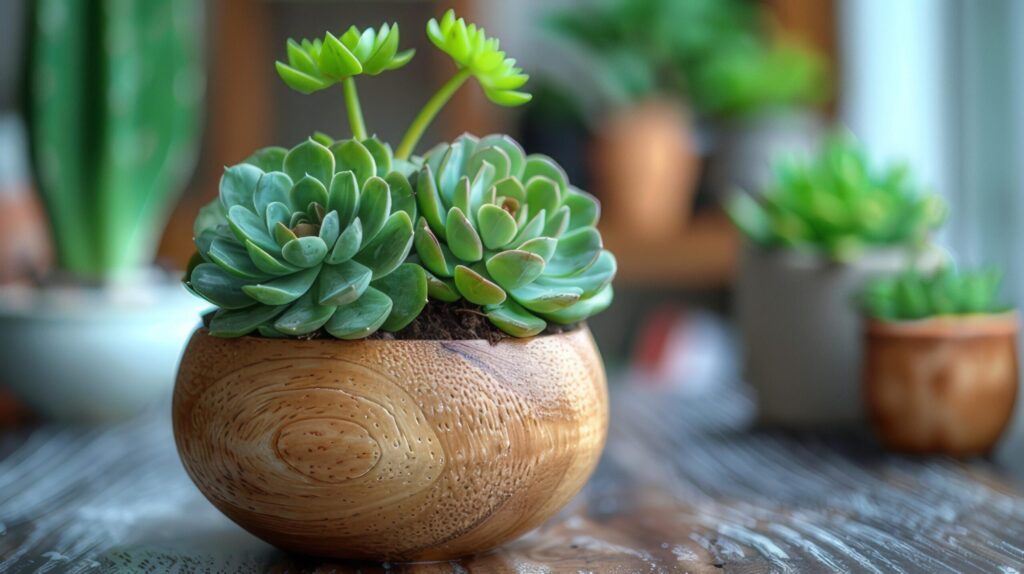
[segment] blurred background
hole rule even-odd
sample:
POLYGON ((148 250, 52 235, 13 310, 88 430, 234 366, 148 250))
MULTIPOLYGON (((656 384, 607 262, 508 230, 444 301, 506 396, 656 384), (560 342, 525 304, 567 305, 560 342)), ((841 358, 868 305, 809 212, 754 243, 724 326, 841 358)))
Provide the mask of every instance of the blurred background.
MULTIPOLYGON (((756 192, 769 181, 774 156, 809 153, 836 124, 850 128, 878 162, 907 161, 925 187, 946 198, 950 217, 937 239, 968 262, 998 264, 1006 269, 1005 292, 1013 302, 1024 296, 1024 258, 1017 255, 1024 227, 1024 41, 1013 25, 1024 20, 1024 3, 1013 0, 619 0, 615 1, 491 0, 218 0, 194 3, 195 11, 168 18, 143 14, 127 30, 181 26, 161 53, 165 64, 187 63, 192 71, 178 75, 174 100, 135 116, 173 117, 179 149, 159 170, 178 170, 182 176, 165 195, 167 211, 154 216, 156 263, 167 269, 183 269, 193 251, 192 224, 199 207, 214 197, 223 166, 237 163, 261 145, 293 145, 318 129, 335 136, 347 136, 340 95, 331 90, 305 97, 286 88, 271 63, 284 57, 285 39, 393 20, 402 26, 402 45, 418 48, 417 65, 361 83, 368 122, 385 141, 394 141, 425 98, 448 77, 451 65, 428 45, 421 23, 449 8, 487 28, 531 76, 532 103, 512 110, 489 105, 475 85, 461 92, 424 139, 425 143, 469 133, 508 132, 532 152, 547 153, 564 165, 574 183, 598 196, 604 205, 601 231, 620 264, 615 304, 591 323, 609 365, 645 384, 698 387, 738 377, 737 342, 729 323, 742 238, 723 211, 724 200, 737 188, 756 192)), ((33 118, 51 77, 39 77, 33 51, 62 16, 32 11, 28 0, 8 0, 0 4, 0 281, 31 286, 52 275, 55 248, 47 231, 57 220, 43 209, 33 168, 45 162, 45 153, 31 151, 29 134, 49 129, 33 118)), ((64 111, 80 103, 72 94, 66 102, 46 103, 64 111)), ((74 76, 70 68, 57 68, 56 78, 74 76)), ((108 123, 101 115, 93 120, 96 130, 108 123)))

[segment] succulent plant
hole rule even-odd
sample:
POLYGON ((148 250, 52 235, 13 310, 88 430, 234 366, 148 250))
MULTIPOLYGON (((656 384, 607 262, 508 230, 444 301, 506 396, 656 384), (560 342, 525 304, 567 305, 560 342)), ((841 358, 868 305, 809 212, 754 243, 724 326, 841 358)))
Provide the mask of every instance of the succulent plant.
POLYGON ((735 224, 755 243, 767 247, 808 248, 822 251, 833 260, 844 261, 855 258, 866 249, 875 246, 913 245, 923 243, 930 232, 944 220, 946 207, 938 195, 922 193, 910 178, 906 168, 900 166, 875 171, 869 164, 864 150, 851 135, 840 133, 828 139, 817 158, 810 160, 786 158, 776 164, 774 181, 761 196, 739 194, 728 204, 729 212, 735 224))
POLYGON ((912 269, 897 276, 877 279, 869 283, 861 295, 861 302, 866 312, 874 318, 887 321, 912 320, 936 316, 1001 313, 1012 309, 1000 300, 999 293, 1002 273, 996 270, 959 272, 948 266, 928 276, 912 269))
POLYGON ((391 171, 391 148, 374 139, 338 141, 329 147, 311 139, 291 149, 267 148, 256 152, 243 163, 226 169, 220 183, 219 197, 201 211, 194 228, 198 253, 188 273, 187 286, 219 308, 209 325, 212 335, 234 337, 257 331, 263 336, 306 335, 322 329, 340 339, 364 338, 379 329, 399 331, 419 314, 427 300, 426 274, 417 265, 403 263, 411 248, 416 207, 408 180, 399 172, 391 171))
POLYGON ((602 237, 595 227, 599 216, 599 204, 592 196, 571 186, 560 166, 545 155, 526 155, 520 146, 508 136, 492 135, 479 139, 465 134, 450 145, 440 144, 423 157, 424 164, 414 180, 420 215, 416 225, 414 246, 420 263, 427 269, 428 292, 432 299, 451 303, 462 298, 482 307, 492 323, 509 334, 521 337, 534 335, 545 329, 547 320, 561 325, 577 322, 605 309, 612 300, 611 281, 617 268, 613 255, 602 247, 602 237))

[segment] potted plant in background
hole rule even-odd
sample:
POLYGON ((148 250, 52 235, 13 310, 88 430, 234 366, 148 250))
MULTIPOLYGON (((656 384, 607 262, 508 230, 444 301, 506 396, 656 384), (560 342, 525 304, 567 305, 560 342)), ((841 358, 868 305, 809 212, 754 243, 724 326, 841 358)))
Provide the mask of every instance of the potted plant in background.
POLYGON ((871 167, 865 153, 851 135, 839 133, 830 138, 815 159, 793 158, 778 162, 774 181, 758 198, 740 193, 729 205, 730 216, 746 237, 736 288, 736 306, 745 357, 745 376, 758 393, 759 415, 764 422, 796 427, 848 425, 862 420, 859 367, 860 355, 859 315, 851 301, 867 279, 900 272, 913 262, 931 270, 942 258, 938 251, 928 246, 928 234, 944 220, 944 204, 938 196, 922 193, 902 166, 881 170, 871 167))
POLYGON ((195 159, 203 85, 200 54, 202 5, 194 1, 134 1, 128 11, 123 4, 108 2, 95 6, 61 0, 34 2, 27 72, 26 114, 37 183, 45 205, 59 269, 35 288, 7 287, 0 295, 0 328, 4 342, 0 358, 0 380, 39 413, 60 418, 95 419, 127 416, 158 397, 170 395, 173 369, 199 309, 172 276, 151 266, 165 218, 190 172, 195 159))
POLYGON ((1019 322, 1015 311, 998 298, 1001 273, 993 271, 959 273, 948 267, 930 275, 911 270, 894 278, 878 279, 869 284, 862 297, 866 319, 865 336, 864 379, 866 404, 875 433, 886 446, 899 451, 964 456, 990 453, 1008 424, 1013 411, 1018 385, 1017 335, 1019 322))
POLYGON ((289 86, 307 93, 342 84, 353 137, 336 141, 322 133, 290 149, 266 147, 224 173, 218 199, 201 211, 196 223, 197 254, 185 278, 189 288, 219 308, 191 340, 182 361, 174 398, 174 431, 180 455, 193 481, 222 512, 257 536, 288 550, 325 556, 392 560, 444 559, 485 550, 529 530, 551 516, 577 492, 596 465, 608 425, 605 380, 601 358, 583 321, 611 303, 615 259, 602 248, 596 199, 570 185, 560 167, 547 157, 526 154, 508 135, 465 136, 414 155, 423 130, 462 84, 475 77, 489 99, 504 106, 524 103, 530 96, 516 90, 528 80, 485 31, 449 13, 427 24, 428 38, 455 61, 457 72, 426 104, 394 151, 364 127, 355 79, 400 68, 414 55, 400 50, 398 25, 288 43, 288 64, 278 62, 278 72, 289 86))

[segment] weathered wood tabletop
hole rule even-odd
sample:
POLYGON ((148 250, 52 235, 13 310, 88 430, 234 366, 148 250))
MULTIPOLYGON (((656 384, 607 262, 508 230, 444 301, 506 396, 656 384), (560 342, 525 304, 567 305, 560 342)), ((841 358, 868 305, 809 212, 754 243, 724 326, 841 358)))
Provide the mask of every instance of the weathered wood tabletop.
POLYGON ((1024 491, 986 461, 962 463, 946 459, 909 459, 881 453, 861 436, 801 436, 750 430, 752 404, 741 392, 731 391, 698 398, 621 388, 613 392, 612 423, 604 459, 585 491, 559 516, 540 529, 497 551, 460 561, 425 564, 348 564, 288 556, 253 538, 220 515, 194 488, 177 460, 167 414, 162 412, 110 429, 44 427, 0 433, 0 572, 480 572, 484 573, 779 572, 1018 572, 1024 569, 1024 491))

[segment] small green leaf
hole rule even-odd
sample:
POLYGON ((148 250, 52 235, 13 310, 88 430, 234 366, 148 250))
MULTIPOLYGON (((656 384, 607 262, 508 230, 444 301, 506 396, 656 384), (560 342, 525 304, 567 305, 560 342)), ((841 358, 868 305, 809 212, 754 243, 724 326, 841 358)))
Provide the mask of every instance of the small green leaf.
POLYGON ((324 260, 327 254, 327 246, 321 238, 314 236, 300 237, 290 241, 282 247, 282 255, 286 262, 301 268, 310 268, 320 265, 324 260))
POLYGON ((471 262, 479 261, 483 255, 483 245, 479 236, 470 222, 459 207, 452 207, 447 216, 446 231, 447 243, 453 254, 462 261, 471 262))
POLYGON ((260 280, 267 278, 267 274, 258 268, 250 258, 245 248, 236 242, 217 237, 212 242, 206 256, 213 262, 229 273, 241 278, 260 280))
POLYGON ((451 206, 460 209, 469 220, 469 212, 471 185, 468 177, 463 177, 458 180, 455 186, 450 202, 451 206))
POLYGON ((317 203, 321 205, 327 205, 328 201, 328 196, 327 189, 321 181, 311 176, 307 175, 297 181, 291 189, 289 197, 293 211, 300 211, 304 210, 312 203, 317 203))
POLYGON ((279 61, 274 64, 279 75, 286 84, 293 89, 305 94, 310 94, 328 87, 332 85, 332 82, 328 82, 300 71, 279 61))
POLYGON ((275 146, 259 149, 245 159, 244 163, 252 165, 267 173, 275 171, 282 171, 284 159, 288 151, 286 148, 275 146))
POLYGON ((265 216, 267 208, 270 204, 275 203, 287 204, 289 196, 289 191, 292 187, 293 183, 291 179, 285 173, 278 171, 274 171, 263 174, 257 184, 253 199, 257 215, 265 216))
POLYGON ((274 236, 275 240, 279 246, 283 246, 299 238, 286 224, 278 222, 273 229, 274 236))
POLYGON ((442 198, 450 205, 454 204, 453 199, 457 182, 464 176, 464 169, 469 155, 466 149, 472 144, 462 139, 458 139, 450 146, 441 163, 438 176, 438 190, 442 198))
POLYGON ((511 245, 517 247, 527 242, 540 236, 544 229, 547 220, 545 211, 541 210, 525 225, 520 227, 518 235, 511 245))
POLYGON ((208 231, 214 231, 218 226, 228 226, 227 215, 227 210, 221 201, 217 198, 199 209, 198 213, 193 226, 193 237, 198 238, 208 231))
POLYGON ((392 301, 388 296, 373 287, 369 287, 361 298, 352 303, 337 308, 336 312, 326 324, 325 329, 334 337, 347 340, 361 339, 370 336, 379 329, 387 319, 392 309, 392 301))
POLYGON ((262 324, 273 319, 284 311, 284 306, 270 306, 258 304, 244 309, 221 309, 217 311, 210 323, 210 334, 217 337, 234 338, 244 336, 255 330, 262 324))
POLYGON ((554 181, 557 184, 560 191, 565 191, 568 186, 568 178, 565 172, 554 160, 547 156, 540 154, 532 154, 527 157, 524 168, 522 180, 528 182, 536 177, 544 177, 554 181))
POLYGON ((509 291, 510 296, 525 308, 538 313, 548 313, 557 311, 571 306, 581 299, 582 289, 573 286, 559 287, 552 287, 541 285, 537 283, 533 283, 509 291))
POLYGON ((376 170, 375 175, 384 178, 391 173, 393 153, 389 145, 383 142, 376 137, 372 137, 361 142, 370 154, 375 164, 376 170))
POLYGON ((557 238, 561 236, 568 228, 571 215, 569 208, 565 206, 557 209, 554 214, 548 220, 543 231, 543 235, 548 237, 557 238))
POLYGON ((345 227, 357 216, 359 203, 359 185, 353 172, 347 170, 338 172, 334 177, 331 183, 327 204, 327 210, 338 212, 340 226, 345 227))
POLYGON ((558 243, 557 239, 546 237, 539 237, 525 242, 517 248, 520 250, 536 254, 543 258, 545 262, 550 261, 555 252, 558 243))
POLYGON ((318 67, 322 74, 335 80, 341 80, 362 73, 362 66, 358 58, 331 33, 326 32, 318 63, 318 67))
POLYGON ((279 224, 287 226, 290 221, 292 213, 289 207, 283 203, 275 201, 267 205, 265 213, 266 229, 271 230, 275 230, 279 224))
POLYGON ((494 305, 502 303, 506 298, 506 292, 499 286, 470 268, 459 264, 455 269, 454 280, 460 294, 472 303, 479 305, 494 305))
POLYGON ((421 313, 427 302, 428 296, 428 289, 426 273, 421 266, 411 263, 405 263, 396 268, 393 272, 378 280, 374 281, 373 286, 389 297, 393 304, 392 309, 387 319, 381 327, 384 331, 395 332, 404 328, 410 323, 421 313))
POLYGON ((610 284, 592 298, 582 300, 573 305, 563 309, 551 312, 542 313, 543 317, 550 321, 561 324, 567 324, 576 323, 603 311, 611 304, 613 297, 613 289, 610 284))
POLYGON ((434 273, 441 276, 450 277, 454 271, 453 263, 447 261, 441 244, 430 229, 424 218, 420 217, 414 236, 414 244, 417 254, 425 267, 434 273))
POLYGON ((302 335, 314 332, 323 326, 335 313, 336 307, 332 305, 322 305, 316 302, 312 292, 307 292, 290 306, 274 323, 274 328, 283 333, 294 336, 302 335))
POLYGON ((546 322, 528 311, 510 299, 499 305, 486 307, 485 311, 489 320, 501 330, 515 337, 530 337, 538 334, 546 328, 546 322))
POLYGON ((313 139, 309 139, 289 151, 284 160, 284 171, 295 183, 308 174, 326 185, 332 181, 335 169, 335 160, 330 150, 313 139))
POLYGON ((366 181, 361 193, 359 211, 359 218, 362 223, 363 244, 364 248, 381 230, 391 211, 390 189, 386 181, 380 178, 373 176, 366 181))
POLYGON ((202 297, 217 306, 226 309, 238 309, 255 305, 255 301, 244 293, 245 280, 231 275, 213 263, 201 263, 194 268, 189 279, 189 283, 192 289, 202 297))
POLYGON ((435 276, 428 271, 426 275, 429 298, 444 302, 454 302, 460 300, 461 296, 457 290, 453 279, 447 278, 439 278, 435 276))
POLYGON ((251 241, 245 241, 245 248, 250 258, 258 269, 270 275, 277 276, 283 275, 295 272, 298 268, 286 264, 280 261, 275 257, 265 251, 251 241))
POLYGON ((606 287, 613 279, 617 270, 617 263, 613 255, 608 250, 602 250, 597 260, 581 273, 565 277, 552 277, 545 275, 537 279, 536 284, 554 288, 577 287, 583 290, 581 297, 585 299, 595 295, 606 287))
POLYGON ((511 177, 498 181, 495 185, 495 189, 497 197, 505 197, 513 199, 520 203, 525 203, 526 199, 526 192, 520 180, 511 177))
POLYGON ((326 261, 329 264, 340 264, 350 259, 357 253, 362 242, 362 225, 359 218, 355 218, 348 227, 346 227, 339 237, 326 261))
POLYGON ((341 229, 338 215, 336 211, 332 211, 326 214, 321 224, 320 230, 318 235, 322 239, 329 249, 335 245, 340 234, 341 229))
POLYGON ((279 253, 279 246, 267 231, 261 218, 248 209, 239 205, 234 205, 229 209, 227 218, 231 229, 240 242, 251 241, 270 253, 279 253))
POLYGON ((516 289, 531 283, 539 277, 544 269, 544 259, 538 255, 524 251, 516 250, 507 250, 499 253, 489 258, 485 264, 490 277, 506 290, 516 289))
POLYGON ((349 139, 335 143, 330 149, 337 163, 337 171, 353 171, 360 186, 364 186, 368 179, 377 175, 377 168, 375 160, 368 149, 358 141, 349 139))
POLYGON ((319 300, 319 304, 340 306, 350 303, 359 298, 370 284, 372 277, 372 270, 359 263, 351 260, 337 265, 325 265, 321 272, 319 283, 319 300))
POLYGON ((260 179, 264 175, 262 171, 251 165, 245 163, 226 168, 220 180, 219 189, 220 200, 225 208, 229 210, 236 205, 252 210, 255 206, 253 197, 260 179))
POLYGON ((302 48, 300 44, 289 37, 286 44, 288 57, 288 64, 292 67, 308 75, 316 77, 319 73, 316 63, 307 51, 302 48))
POLYGON ((495 134, 482 137, 477 148, 493 147, 502 149, 509 160, 509 175, 517 178, 521 178, 525 164, 525 153, 520 145, 512 138, 504 134, 495 134))
POLYGON ((554 256, 549 259, 545 271, 546 275, 558 277, 580 272, 594 263, 602 251, 602 240, 599 232, 593 228, 581 228, 560 238, 554 256))
POLYGON ((417 217, 417 201, 412 188, 407 178, 398 172, 389 172, 384 179, 389 185, 391 200, 391 211, 405 211, 413 222, 417 217))
POLYGON ((514 218, 505 210, 493 204, 485 204, 480 207, 477 214, 477 220, 481 238, 485 247, 489 249, 498 249, 505 246, 515 238, 518 228, 514 218))
POLYGON ((491 165, 494 172, 492 181, 505 179, 511 175, 511 161, 507 153, 501 148, 496 146, 478 145, 476 152, 472 155, 468 163, 467 169, 469 174, 477 174, 482 168, 485 163, 491 165))
POLYGON ((354 259, 372 269, 374 279, 378 279, 387 275, 397 268, 408 255, 413 243, 413 230, 411 221, 405 212, 399 211, 391 215, 385 223, 377 236, 360 250, 354 259))
POLYGON ((241 289, 245 294, 259 302, 268 305, 283 305, 296 300, 310 289, 317 277, 320 271, 319 267, 304 269, 290 275, 278 278, 264 283, 245 285, 241 289))
POLYGON ((537 176, 527 181, 526 188, 527 201, 530 206, 531 211, 535 213, 542 209, 549 214, 554 214, 561 204, 560 188, 554 180, 543 176, 537 176))
POLYGON ((416 196, 420 214, 426 219, 434 233, 442 239, 446 238, 445 227, 445 217, 447 213, 435 184, 431 168, 426 164, 418 175, 416 183, 416 196))
POLYGON ((566 192, 562 204, 570 209, 570 216, 568 229, 573 230, 583 227, 591 227, 597 225, 600 215, 600 202, 590 194, 571 187, 566 192))

